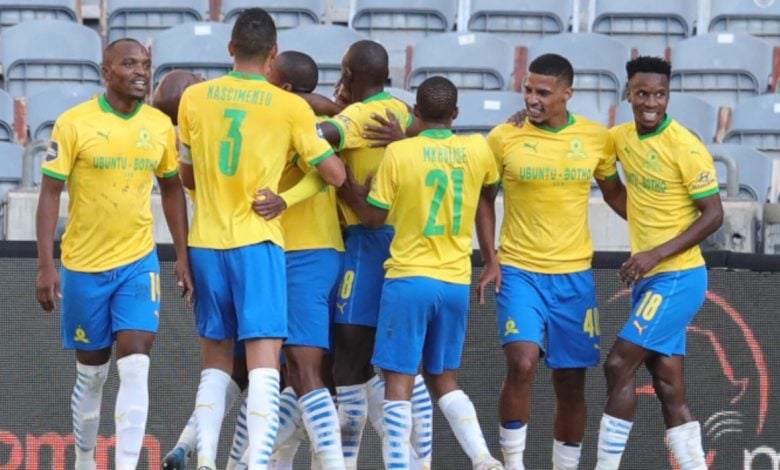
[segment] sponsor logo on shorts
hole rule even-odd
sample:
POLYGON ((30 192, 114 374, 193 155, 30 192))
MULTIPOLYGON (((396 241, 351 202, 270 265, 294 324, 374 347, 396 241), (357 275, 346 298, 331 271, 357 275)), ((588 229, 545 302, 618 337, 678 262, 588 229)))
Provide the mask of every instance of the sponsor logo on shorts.
POLYGON ((80 326, 76 328, 74 337, 74 341, 76 342, 80 342, 85 344, 89 344, 90 342, 89 338, 88 338, 85 330, 80 326))
POLYGON ((510 319, 506 321, 504 331, 504 335, 505 337, 510 335, 511 334, 519 334, 519 330, 517 327, 516 322, 512 319, 510 319))

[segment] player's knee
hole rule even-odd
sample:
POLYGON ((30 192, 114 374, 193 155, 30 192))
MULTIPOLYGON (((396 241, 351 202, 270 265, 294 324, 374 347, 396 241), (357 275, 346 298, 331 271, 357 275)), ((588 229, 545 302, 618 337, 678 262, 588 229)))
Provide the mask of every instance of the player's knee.
POLYGON ((681 383, 677 384, 659 377, 653 377, 653 386, 657 397, 665 406, 670 406, 685 405, 684 390, 681 383))
POLYGON ((533 381, 537 367, 538 361, 537 359, 523 355, 513 355, 507 359, 507 381, 520 383, 524 382, 533 381))
POLYGON ((604 363, 603 368, 608 385, 613 385, 618 383, 622 380, 626 379, 630 372, 625 360, 620 356, 616 354, 610 354, 604 363))
POLYGON ((560 396, 570 397, 574 399, 580 396, 584 397, 585 383, 585 371, 577 369, 561 370, 560 369, 553 372, 553 377, 554 387, 557 395, 560 396))

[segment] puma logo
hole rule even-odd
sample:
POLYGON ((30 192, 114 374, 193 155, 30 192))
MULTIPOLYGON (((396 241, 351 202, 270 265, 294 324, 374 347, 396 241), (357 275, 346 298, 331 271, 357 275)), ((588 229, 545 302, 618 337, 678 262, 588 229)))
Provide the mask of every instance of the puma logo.
POLYGON ((96 134, 101 137, 103 137, 107 142, 109 139, 110 131, 108 132, 96 131, 96 134))
POLYGON ((642 332, 648 327, 646 326, 643 327, 636 319, 635 321, 634 319, 633 324, 637 329, 640 336, 644 333, 642 332))

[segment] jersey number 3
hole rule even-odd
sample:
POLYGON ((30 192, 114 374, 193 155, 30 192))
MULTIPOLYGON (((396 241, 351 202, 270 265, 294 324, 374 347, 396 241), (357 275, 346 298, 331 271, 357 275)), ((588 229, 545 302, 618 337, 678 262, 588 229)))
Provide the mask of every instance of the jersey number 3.
POLYGON ((426 176, 425 184, 429 187, 434 186, 434 195, 430 207, 426 225, 423 232, 424 236, 436 236, 445 234, 445 228, 443 224, 437 224, 437 216, 448 187, 450 179, 452 180, 454 196, 453 206, 453 216, 451 234, 456 236, 460 229, 461 223, 462 201, 462 194, 464 175, 464 169, 453 169, 451 172, 451 179, 442 169, 432 169, 426 176))
POLYGON ((238 109, 225 109, 223 116, 231 120, 230 127, 227 134, 227 140, 220 141, 220 153, 219 168, 222 173, 227 176, 234 176, 238 168, 238 163, 242 145, 242 137, 240 128, 246 115, 246 111, 238 109))

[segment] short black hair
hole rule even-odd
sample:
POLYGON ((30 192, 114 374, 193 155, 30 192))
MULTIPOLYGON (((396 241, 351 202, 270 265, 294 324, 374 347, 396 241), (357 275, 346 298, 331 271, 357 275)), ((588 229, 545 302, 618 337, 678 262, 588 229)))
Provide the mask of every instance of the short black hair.
POLYGON ((352 72, 353 76, 360 80, 373 85, 385 85, 389 76, 389 63, 388 54, 385 48, 377 42, 369 40, 361 40, 352 44, 349 48, 347 54, 347 65, 352 72))
POLYGON ((127 42, 136 44, 141 47, 145 49, 148 54, 148 49, 139 41, 133 38, 127 37, 123 38, 117 39, 108 44, 103 51, 103 64, 106 65, 110 57, 117 45, 127 42))
POLYGON ((282 79, 293 86, 292 92, 301 93, 312 93, 318 84, 318 67, 314 60, 307 54, 297 51, 286 51, 276 56, 274 67, 278 67, 278 71, 282 79))
POLYGON ((662 58, 651 56, 639 56, 626 63, 626 69, 629 81, 636 73, 653 73, 665 75, 667 79, 670 78, 671 70, 671 64, 662 58))
POLYGON ((458 92, 456 86, 448 79, 442 76, 433 76, 423 81, 418 88, 416 94, 416 100, 417 108, 421 118, 426 121, 435 122, 442 122, 452 119, 457 106, 457 98, 458 92))
POLYGON ((240 13, 232 29, 231 38, 235 53, 236 58, 240 60, 257 59, 265 59, 276 44, 277 39, 276 32, 276 28, 272 17, 263 8, 248 8, 240 13))
POLYGON ((570 62, 564 57, 557 54, 549 53, 541 55, 532 61, 529 67, 529 72, 542 75, 558 77, 566 87, 570 87, 573 82, 574 71, 570 62))

